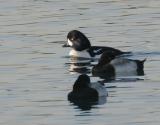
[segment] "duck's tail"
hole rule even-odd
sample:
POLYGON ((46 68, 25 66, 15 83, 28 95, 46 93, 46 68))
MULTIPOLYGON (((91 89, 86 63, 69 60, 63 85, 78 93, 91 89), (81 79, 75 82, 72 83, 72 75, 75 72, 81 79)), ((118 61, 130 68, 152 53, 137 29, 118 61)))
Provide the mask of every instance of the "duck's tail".
POLYGON ((145 64, 143 63, 148 59, 146 58, 142 60, 141 59, 141 63, 145 64))
POLYGON ((144 67, 144 62, 146 61, 146 57, 145 59, 139 61, 138 59, 137 62, 137 71, 138 75, 144 75, 144 69, 143 71, 144 67))

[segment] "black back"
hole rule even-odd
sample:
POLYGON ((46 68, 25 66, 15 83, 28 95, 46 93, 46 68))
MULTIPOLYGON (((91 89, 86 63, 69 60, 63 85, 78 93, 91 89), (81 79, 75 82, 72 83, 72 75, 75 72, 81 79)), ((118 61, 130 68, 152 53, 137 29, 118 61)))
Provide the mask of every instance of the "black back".
POLYGON ((72 93, 71 91, 68 95, 68 100, 72 101, 75 100, 82 100, 80 99, 89 100, 93 100, 91 101, 95 100, 94 101, 98 100, 98 93, 95 89, 91 88, 90 87, 90 79, 87 75, 83 74, 82 75, 81 74, 75 82, 73 86, 73 88, 72 93))
POLYGON ((91 47, 90 47, 88 51, 91 57, 95 57, 96 55, 100 55, 105 52, 110 53, 116 56, 127 53, 129 52, 123 52, 117 49, 111 48, 113 47, 107 47, 97 46, 93 46, 91 47))
POLYGON ((77 92, 75 92, 73 91, 68 94, 68 100, 72 101, 77 100, 83 100, 94 101, 98 101, 98 95, 97 91, 91 88, 86 88, 81 91, 77 92))

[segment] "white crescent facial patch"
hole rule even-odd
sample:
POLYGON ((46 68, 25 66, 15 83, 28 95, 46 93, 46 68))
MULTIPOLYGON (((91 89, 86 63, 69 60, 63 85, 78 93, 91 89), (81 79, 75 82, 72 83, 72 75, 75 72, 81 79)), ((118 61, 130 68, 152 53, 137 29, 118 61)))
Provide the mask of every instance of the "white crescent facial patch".
POLYGON ((68 38, 68 45, 72 47, 73 45, 73 44, 68 38))

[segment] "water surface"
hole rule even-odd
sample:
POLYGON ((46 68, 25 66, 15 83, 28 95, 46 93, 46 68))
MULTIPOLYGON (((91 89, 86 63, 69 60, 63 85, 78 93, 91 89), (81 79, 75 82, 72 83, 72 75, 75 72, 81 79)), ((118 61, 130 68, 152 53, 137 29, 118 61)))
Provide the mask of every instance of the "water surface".
MULTIPOLYGON (((160 121, 159 117, 160 115, 160 70, 159 66, 160 62, 160 15, 160 1, 156 0, 83 0, 79 1, 71 0, 1 0, 0 5, 0 58, 1 56, 0 66, 0 124, 7 125, 65 125, 85 124, 92 125, 108 125, 159 125, 160 121), (118 78, 114 81, 105 83, 109 95, 103 103, 92 105, 86 110, 79 106, 69 102, 67 99, 67 95, 76 79, 82 72, 72 71, 69 58, 65 58, 68 54, 70 48, 61 48, 65 42, 67 33, 74 28, 85 33, 89 38, 93 45, 111 46, 126 51, 132 51, 133 55, 130 58, 142 59, 147 58, 145 65, 145 75, 126 78, 124 79, 118 78)), ((94 62, 89 62, 87 73, 94 82, 103 80, 92 76, 90 72, 91 66, 94 62)))

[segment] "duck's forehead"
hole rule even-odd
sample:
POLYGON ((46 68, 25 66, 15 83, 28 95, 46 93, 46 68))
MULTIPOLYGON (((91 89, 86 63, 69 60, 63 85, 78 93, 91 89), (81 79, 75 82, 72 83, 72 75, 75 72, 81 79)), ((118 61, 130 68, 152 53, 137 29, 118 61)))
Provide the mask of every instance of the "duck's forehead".
POLYGON ((68 33, 68 37, 72 37, 77 35, 78 33, 74 31, 68 33))

